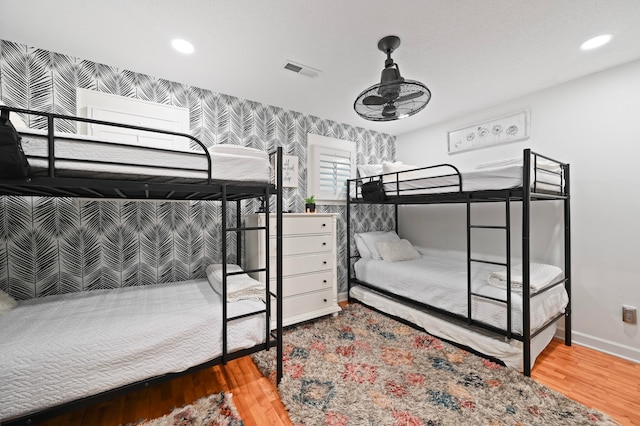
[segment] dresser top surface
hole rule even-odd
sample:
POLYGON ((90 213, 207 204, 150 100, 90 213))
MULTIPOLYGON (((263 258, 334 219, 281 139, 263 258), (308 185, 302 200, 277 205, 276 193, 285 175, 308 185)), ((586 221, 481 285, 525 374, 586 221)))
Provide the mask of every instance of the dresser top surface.
MULTIPOLYGON (((339 216, 339 213, 283 213, 283 218, 292 217, 335 217, 339 216)), ((250 215, 262 215, 265 213, 254 213, 250 215)), ((271 218, 276 216, 276 214, 274 213, 270 213, 271 218)))

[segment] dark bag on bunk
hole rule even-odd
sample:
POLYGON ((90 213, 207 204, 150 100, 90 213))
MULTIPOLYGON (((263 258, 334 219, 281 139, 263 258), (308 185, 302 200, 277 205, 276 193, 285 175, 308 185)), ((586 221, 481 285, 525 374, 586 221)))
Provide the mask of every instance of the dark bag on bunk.
POLYGON ((366 201, 373 202, 381 202, 386 200, 386 195, 384 190, 383 183, 381 179, 376 179, 362 184, 361 189, 362 198, 366 201))
POLYGON ((27 177, 30 173, 30 167, 26 156, 22 148, 21 137, 9 119, 9 111, 2 108, 0 116, 0 177, 5 178, 27 177))

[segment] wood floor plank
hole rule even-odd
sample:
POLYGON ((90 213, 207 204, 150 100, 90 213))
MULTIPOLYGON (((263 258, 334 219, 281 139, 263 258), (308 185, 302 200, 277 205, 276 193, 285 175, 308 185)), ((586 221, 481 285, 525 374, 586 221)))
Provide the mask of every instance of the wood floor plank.
MULTIPOLYGON (((173 381, 132 393, 114 400, 66 414, 43 423, 44 426, 64 425, 100 425, 113 426, 135 421, 144 418, 153 418, 169 413, 173 407, 191 403, 203 396, 222 391, 232 392, 234 402, 246 426, 292 426, 291 421, 275 387, 270 380, 262 376, 250 357, 244 357, 222 365, 213 367, 173 381)), ((587 406, 604 412, 625 426, 640 426, 640 365, 577 345, 568 347, 555 338, 539 357, 532 371, 532 377, 539 382, 587 406)))

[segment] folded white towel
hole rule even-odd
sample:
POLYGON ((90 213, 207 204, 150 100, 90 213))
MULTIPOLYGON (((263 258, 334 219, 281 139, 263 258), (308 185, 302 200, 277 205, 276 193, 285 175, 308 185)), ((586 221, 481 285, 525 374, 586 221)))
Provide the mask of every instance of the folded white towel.
MULTIPOLYGON (((266 289, 264 284, 252 278, 246 274, 233 275, 227 277, 227 301, 232 302, 243 300, 258 300, 265 301, 265 293, 266 289)), ((210 284, 217 293, 222 294, 222 264, 212 264, 206 267, 207 278, 210 284)), ((227 264, 227 272, 238 272, 243 270, 238 265, 232 264, 227 264)))
MULTIPOLYGON (((476 166, 476 169, 498 168, 502 167, 518 165, 523 165, 523 157, 519 157, 515 158, 493 161, 489 162, 480 164, 476 166)), ((536 165, 539 169, 541 169, 553 172, 560 172, 561 168, 559 164, 553 161, 542 158, 538 158, 536 165)), ((531 162, 533 168, 533 158, 531 162)))
MULTIPOLYGON (((551 283, 562 274, 562 270, 556 266, 544 264, 530 263, 530 290, 536 292, 551 283)), ((511 288, 513 291, 522 292, 523 283, 522 264, 517 264, 512 268, 511 275, 511 288)), ((488 275, 488 283, 493 286, 500 288, 506 289, 507 283, 506 269, 503 271, 493 272, 488 275)))

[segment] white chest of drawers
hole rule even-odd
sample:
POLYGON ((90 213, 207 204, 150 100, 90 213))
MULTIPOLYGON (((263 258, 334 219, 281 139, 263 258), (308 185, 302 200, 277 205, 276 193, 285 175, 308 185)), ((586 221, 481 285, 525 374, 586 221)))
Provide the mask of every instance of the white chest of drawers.
MULTIPOLYGON (((288 213, 283 215, 283 325, 289 325, 334 313, 339 311, 337 296, 336 235, 336 214, 306 214, 288 213)), ((265 231, 249 231, 246 235, 246 253, 247 269, 255 269, 264 268, 265 231)), ((276 215, 270 215, 270 239, 269 243, 270 261, 271 288, 275 290, 276 262, 276 215)), ((245 216, 246 226, 265 226, 265 214, 253 214, 245 216)), ((265 282, 266 272, 252 274, 255 279, 265 282)))

